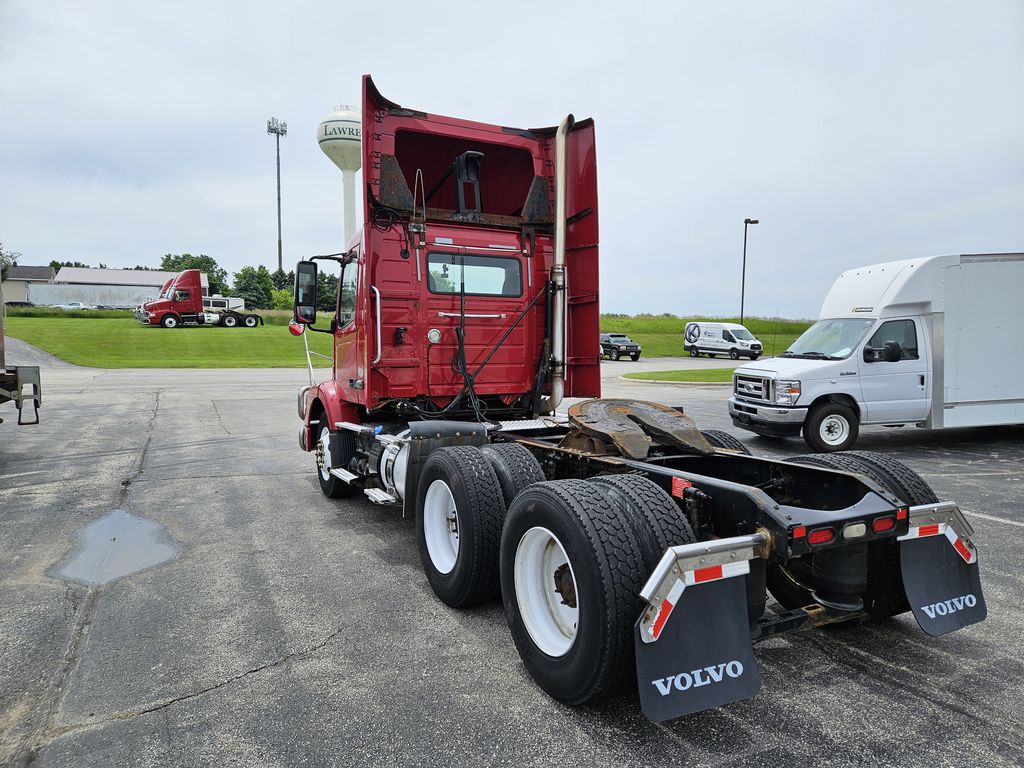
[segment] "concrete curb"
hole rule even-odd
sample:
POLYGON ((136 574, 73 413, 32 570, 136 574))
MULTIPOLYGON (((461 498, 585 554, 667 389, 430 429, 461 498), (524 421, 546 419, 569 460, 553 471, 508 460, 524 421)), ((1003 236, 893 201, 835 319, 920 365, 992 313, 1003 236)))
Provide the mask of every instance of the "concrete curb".
POLYGON ((665 384, 682 386, 687 387, 732 387, 732 382, 688 382, 678 381, 656 380, 629 378, 624 375, 620 375, 617 379, 631 383, 652 384, 665 384))

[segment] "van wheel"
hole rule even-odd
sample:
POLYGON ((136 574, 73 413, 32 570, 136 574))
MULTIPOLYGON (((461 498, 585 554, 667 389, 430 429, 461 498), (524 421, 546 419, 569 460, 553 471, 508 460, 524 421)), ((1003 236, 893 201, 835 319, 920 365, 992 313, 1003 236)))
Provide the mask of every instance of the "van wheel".
POLYGON ((700 353, 696 347, 691 347, 689 351, 691 357, 696 358, 698 357, 700 353))
POLYGON ((833 402, 824 402, 812 408, 803 427, 803 435, 806 443, 814 450, 820 452, 832 452, 846 450, 855 443, 859 432, 859 421, 854 411, 848 406, 833 402))
POLYGON ((731 349, 729 353, 730 358, 736 361, 739 357, 739 353, 737 349, 731 349))
POLYGON ((175 328, 179 326, 179 318, 175 315, 171 314, 167 314, 161 319, 160 324, 165 328, 175 328))
POLYGON ((612 361, 617 361, 620 356, 619 350, 614 349, 609 352, 609 356, 612 361))
POLYGON ((416 495, 416 538, 422 566, 428 581, 436 596, 447 605, 454 608, 468 607, 495 598, 499 593, 498 561, 505 507, 499 482, 491 465, 478 448, 467 446, 451 446, 437 449, 430 453, 423 467, 416 495))

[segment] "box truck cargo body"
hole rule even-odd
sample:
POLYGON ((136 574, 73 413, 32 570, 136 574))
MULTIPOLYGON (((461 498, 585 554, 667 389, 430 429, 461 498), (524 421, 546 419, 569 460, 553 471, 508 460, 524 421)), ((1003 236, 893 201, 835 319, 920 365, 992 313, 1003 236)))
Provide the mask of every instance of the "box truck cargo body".
POLYGON ((957 255, 898 261, 850 270, 839 276, 823 303, 820 319, 779 358, 737 368, 728 409, 735 425, 766 436, 795 436, 801 432, 815 450, 845 450, 853 445, 861 425, 916 425, 927 429, 1024 424, 1024 302, 1024 253, 957 255))

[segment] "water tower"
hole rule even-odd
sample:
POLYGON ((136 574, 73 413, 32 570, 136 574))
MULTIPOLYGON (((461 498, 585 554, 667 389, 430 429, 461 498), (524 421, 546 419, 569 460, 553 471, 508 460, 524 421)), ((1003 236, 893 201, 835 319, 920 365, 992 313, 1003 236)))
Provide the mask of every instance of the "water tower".
POLYGON ((361 118, 358 110, 354 107, 342 105, 335 108, 318 126, 317 137, 320 148, 343 172, 344 223, 345 245, 355 232, 355 173, 361 168, 361 118))

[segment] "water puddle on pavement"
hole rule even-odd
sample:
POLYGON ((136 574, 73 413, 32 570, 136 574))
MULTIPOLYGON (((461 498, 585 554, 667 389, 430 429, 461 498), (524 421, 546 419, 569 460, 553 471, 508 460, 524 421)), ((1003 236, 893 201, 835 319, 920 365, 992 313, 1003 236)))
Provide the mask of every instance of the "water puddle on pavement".
POLYGON ((65 558, 64 565, 54 572, 57 577, 93 586, 103 585, 123 577, 163 563, 175 557, 180 550, 165 534, 163 526, 129 514, 121 510, 114 511, 82 528, 76 535, 76 547, 70 558, 65 558))

